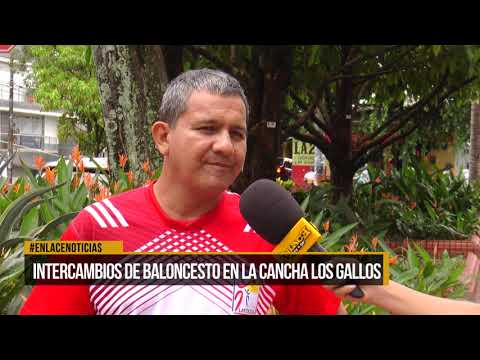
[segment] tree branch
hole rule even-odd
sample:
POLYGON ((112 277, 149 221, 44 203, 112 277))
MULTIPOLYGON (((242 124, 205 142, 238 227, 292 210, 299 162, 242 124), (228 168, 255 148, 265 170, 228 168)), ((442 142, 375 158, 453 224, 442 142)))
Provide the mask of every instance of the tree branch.
MULTIPOLYGON (((409 108, 403 110, 395 114, 376 130, 370 135, 365 138, 360 145, 360 153, 367 151, 372 147, 383 141, 389 134, 383 136, 376 140, 371 142, 367 145, 368 142, 378 136, 382 132, 394 123, 406 117, 408 122, 408 116, 409 116, 425 105, 439 93, 441 92, 443 88, 447 81, 448 73, 447 71, 442 78, 439 84, 433 89, 431 93, 415 104, 409 108)), ((404 125, 397 125, 398 129, 404 125)))
MULTIPOLYGON (((287 90, 290 96, 297 104, 301 108, 306 112, 300 115, 302 118, 300 122, 298 127, 303 125, 307 119, 311 119, 325 132, 330 135, 328 125, 323 122, 315 115, 313 111, 315 107, 314 107, 310 114, 308 110, 312 109, 313 103, 309 106, 299 97, 291 90, 287 90)), ((325 115, 320 108, 320 103, 318 108, 324 119, 329 120, 325 115)))
POLYGON ((215 55, 203 48, 190 45, 185 45, 184 48, 189 51, 193 55, 202 56, 213 64, 217 67, 226 72, 231 74, 236 77, 242 80, 242 82, 248 83, 248 78, 244 76, 242 72, 235 67, 225 62, 221 59, 215 55))
POLYGON ((443 103, 449 96, 463 88, 477 79, 475 76, 466 80, 459 84, 450 87, 446 93, 439 98, 437 106, 426 113, 421 113, 417 120, 409 118, 390 131, 380 139, 379 139, 365 148, 360 150, 358 155, 355 157, 355 161, 370 150, 376 147, 376 148, 373 152, 377 152, 387 147, 400 139, 409 135, 417 128, 422 126, 423 124, 422 120, 427 120, 432 118, 437 115, 439 110, 443 105, 443 103), (397 136, 393 136, 396 132, 400 130, 410 122, 411 119, 414 123, 410 129, 397 136))
POLYGON ((301 134, 301 133, 297 131, 292 133, 292 136, 297 139, 301 141, 313 144, 321 150, 323 154, 327 156, 329 152, 329 147, 327 143, 323 141, 319 138, 315 138, 313 135, 309 134, 301 134))

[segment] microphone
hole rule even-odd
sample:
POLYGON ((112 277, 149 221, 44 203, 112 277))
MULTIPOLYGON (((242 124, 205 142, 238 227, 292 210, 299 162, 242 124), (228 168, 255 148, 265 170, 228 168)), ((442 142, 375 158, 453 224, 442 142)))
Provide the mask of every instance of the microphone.
MULTIPOLYGON (((259 235, 270 243, 277 246, 273 249, 273 253, 288 252, 286 253, 313 252, 324 252, 327 250, 316 242, 322 240, 322 236, 313 224, 309 222, 304 218, 304 214, 297 202, 288 191, 273 181, 266 179, 260 179, 251 184, 242 194, 240 200, 240 211, 242 215, 248 223, 259 235)), ((357 286, 349 295, 355 298, 360 298, 364 296, 363 291, 357 286)))

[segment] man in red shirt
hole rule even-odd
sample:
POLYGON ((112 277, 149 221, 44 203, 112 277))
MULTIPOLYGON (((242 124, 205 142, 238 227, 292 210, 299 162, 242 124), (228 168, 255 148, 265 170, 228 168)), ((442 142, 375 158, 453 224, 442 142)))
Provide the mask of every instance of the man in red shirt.
MULTIPOLYGON (((170 83, 163 97, 160 112, 160 120, 152 125, 152 135, 157 148, 165 158, 161 176, 154 184, 135 189, 88 206, 74 219, 62 236, 62 240, 123 240, 124 251, 149 252, 249 252, 271 251, 273 246, 256 234, 241 216, 239 209, 239 195, 226 191, 243 169, 246 151, 248 103, 239 82, 229 75, 219 71, 204 69, 189 71, 180 75, 170 83)), ((269 314, 273 312, 283 314, 325 314, 346 313, 339 298, 330 290, 320 286, 258 286, 180 285, 52 286, 35 286, 21 310, 20 314, 87 314, 112 315, 145 314, 269 314)))

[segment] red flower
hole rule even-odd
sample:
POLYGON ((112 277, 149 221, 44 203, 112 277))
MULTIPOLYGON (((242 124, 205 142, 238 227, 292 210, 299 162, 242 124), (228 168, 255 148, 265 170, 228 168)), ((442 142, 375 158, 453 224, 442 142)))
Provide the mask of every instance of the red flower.
POLYGON ((71 152, 71 159, 75 162, 73 163, 78 164, 80 162, 81 158, 81 154, 79 149, 79 145, 75 145, 71 152))
POLYGON ((13 192, 18 193, 20 189, 20 183, 17 183, 13 188, 13 192))
POLYGON ((150 165, 149 160, 147 160, 142 163, 142 170, 146 173, 148 174, 150 171, 150 165))
POLYGON ((84 164, 82 159, 78 164, 78 170, 82 173, 84 173, 85 169, 84 164))
POLYGON ((132 170, 130 170, 127 174, 128 181, 129 183, 133 183, 134 179, 134 174, 132 170))
POLYGON ((46 180, 51 186, 55 185, 56 174, 55 169, 51 170, 49 166, 45 171, 44 176, 46 180))
POLYGON ((389 259, 389 264, 392 265, 396 265, 398 260, 398 255, 390 258, 389 259))
POLYGON ((329 232, 330 226, 330 221, 325 222, 323 225, 322 225, 325 232, 329 232))
POLYGON ((35 167, 38 169, 36 170, 41 170, 45 163, 45 162, 42 156, 35 156, 34 159, 35 167))
POLYGON ((87 189, 91 189, 94 184, 94 181, 91 174, 89 173, 84 173, 83 177, 83 181, 87 189))
POLYGON ((124 169, 125 166, 128 160, 128 156, 123 154, 122 154, 120 155, 119 156, 119 164, 120 168, 124 169))

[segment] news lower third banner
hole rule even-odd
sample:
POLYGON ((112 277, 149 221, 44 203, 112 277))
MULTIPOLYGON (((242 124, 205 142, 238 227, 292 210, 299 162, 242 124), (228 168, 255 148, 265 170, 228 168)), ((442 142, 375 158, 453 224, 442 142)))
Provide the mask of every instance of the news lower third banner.
POLYGON ((99 285, 230 285, 305 284, 344 285, 348 284, 367 285, 383 285, 389 282, 388 261, 388 254, 384 252, 360 252, 338 253, 321 252, 315 253, 233 253, 212 253, 124 252, 122 241, 24 241, 25 267, 25 281, 27 285, 66 285, 70 284, 99 285))

